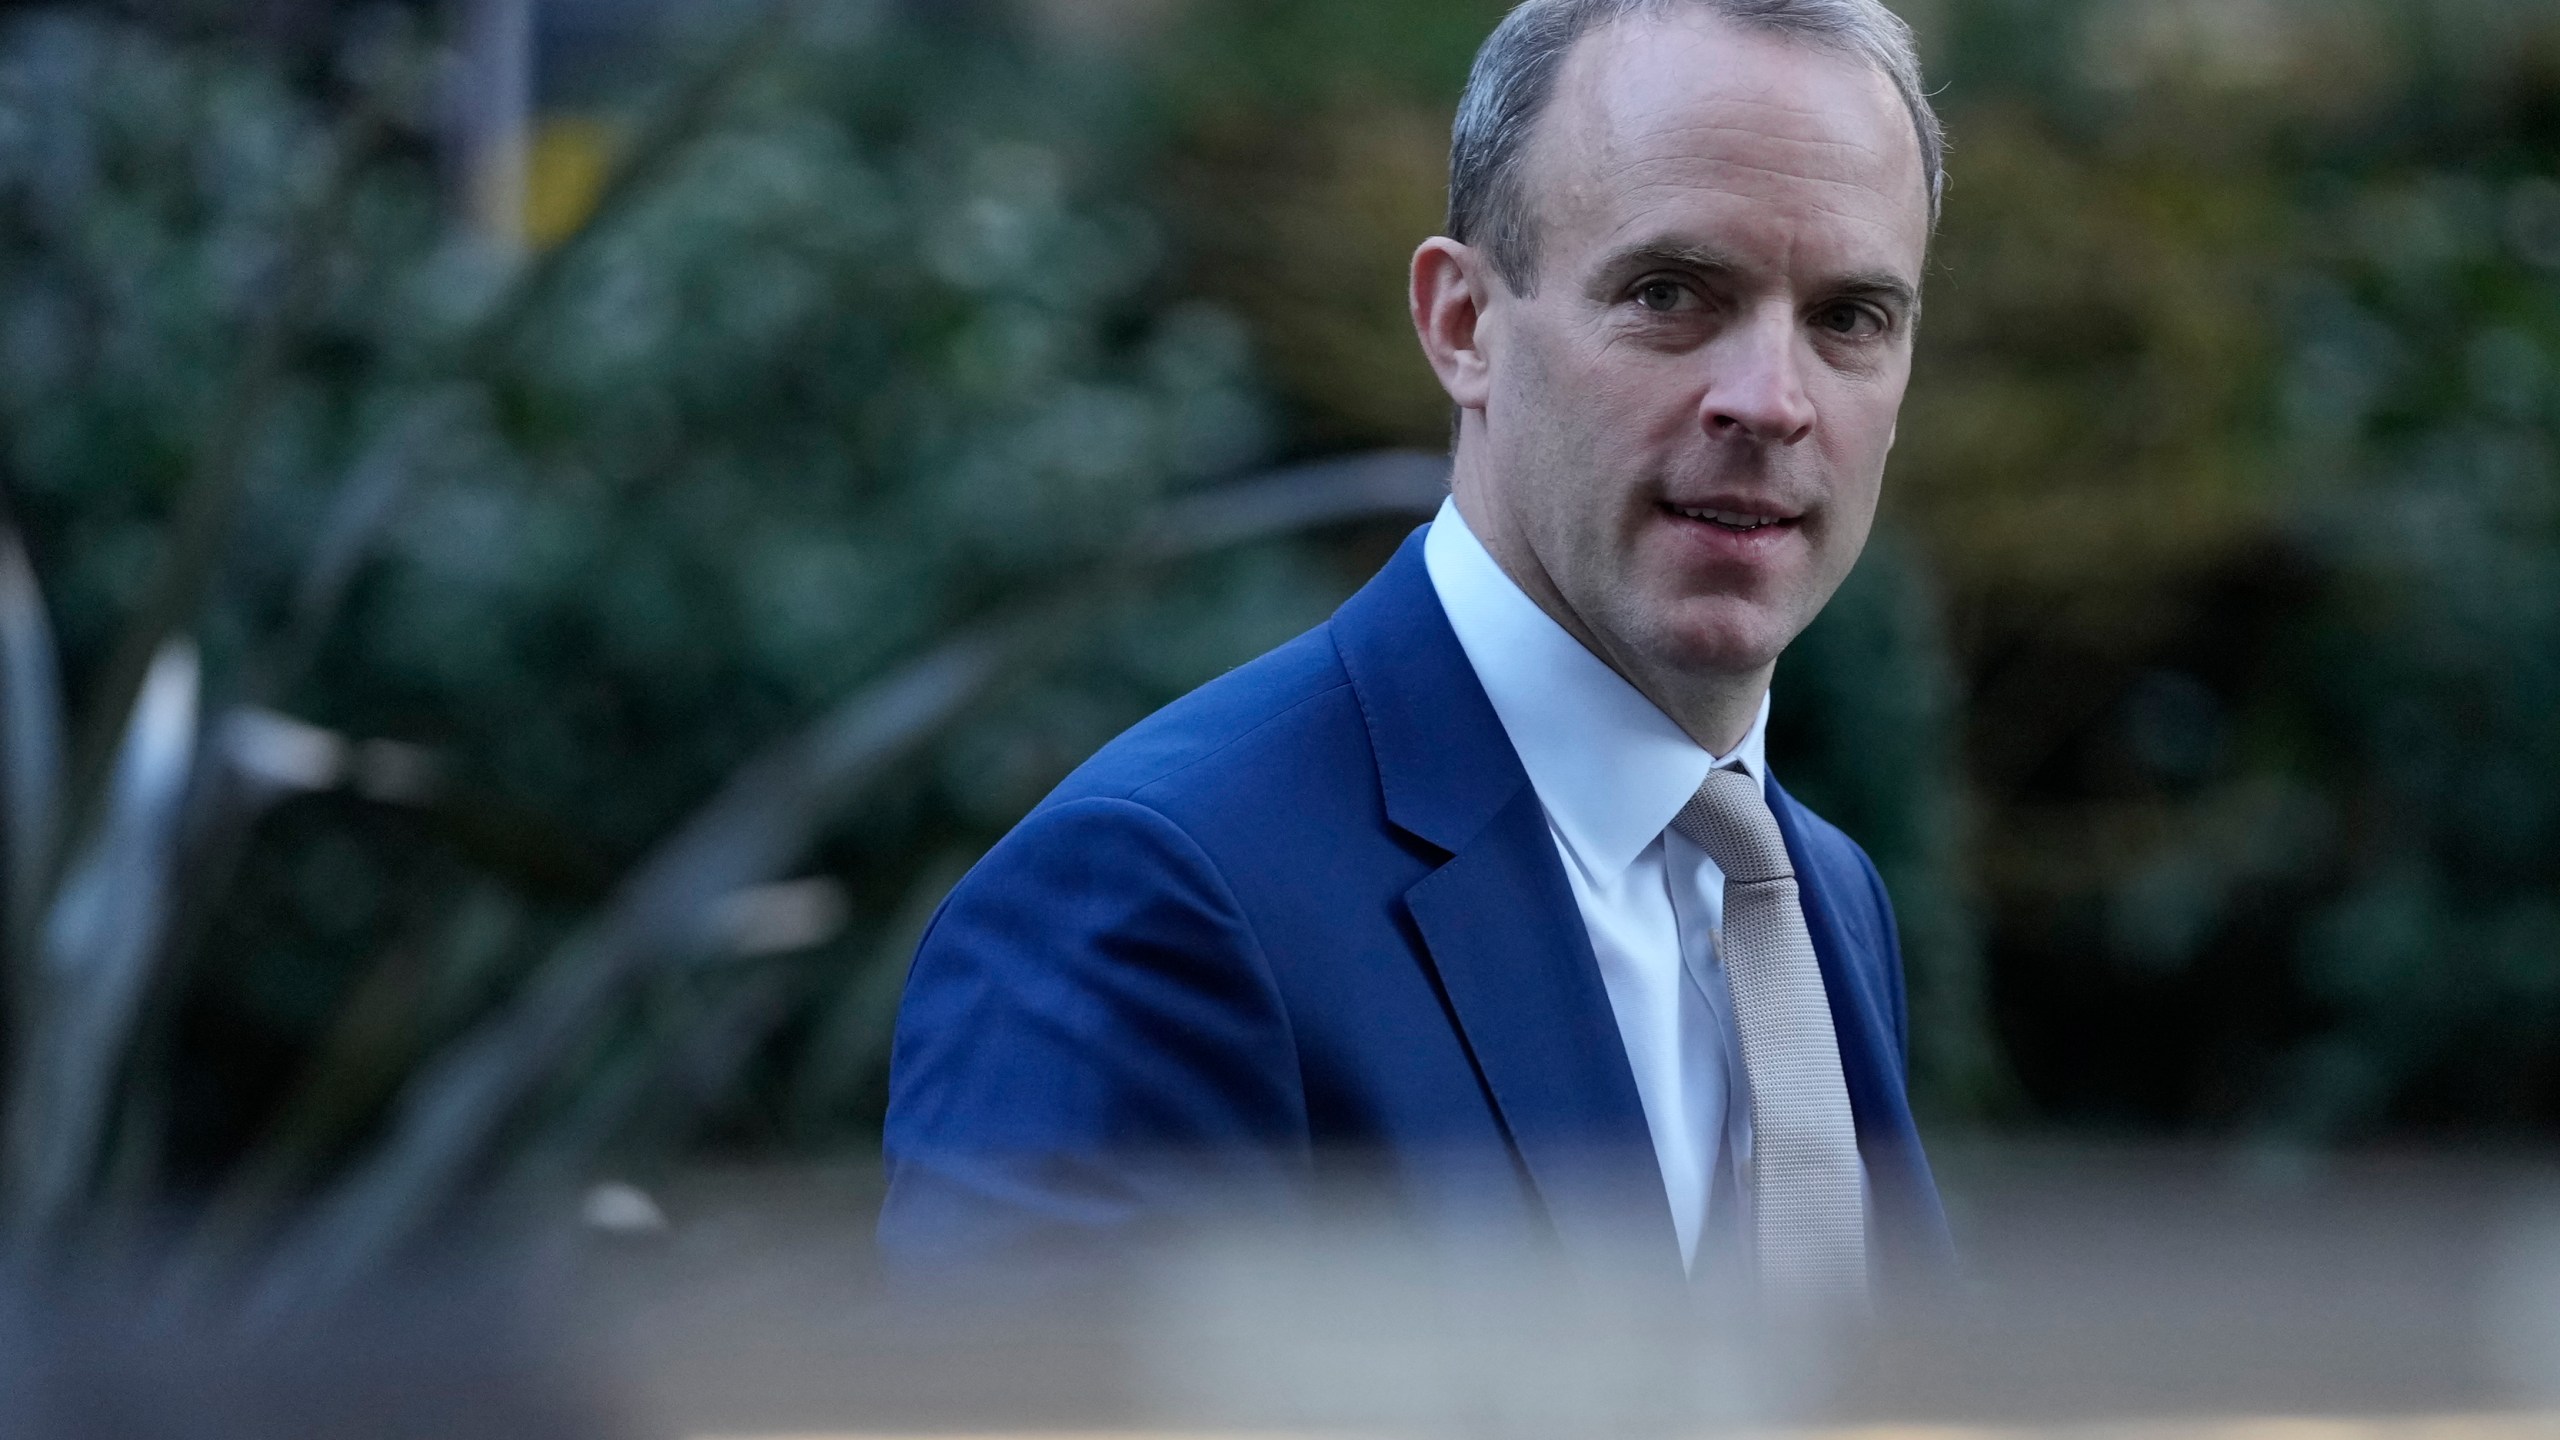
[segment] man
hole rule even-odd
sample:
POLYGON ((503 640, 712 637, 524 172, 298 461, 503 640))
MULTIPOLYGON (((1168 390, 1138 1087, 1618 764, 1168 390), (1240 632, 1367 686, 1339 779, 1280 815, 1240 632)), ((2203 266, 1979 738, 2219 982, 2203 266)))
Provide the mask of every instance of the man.
POLYGON ((1775 660, 1831 596, 1865 543, 1908 372, 1941 152, 1905 27, 1873 0, 1528 0, 1486 42, 1455 125, 1449 232, 1414 255, 1409 301, 1424 351, 1458 410, 1451 502, 1330 623, 1168 707, 1083 766, 957 887, 918 952, 896 1041, 881 1242, 897 1261, 999 1260, 1025 1241, 1104 1235, 1291 1187, 1352 1151, 1398 1207, 1428 1221, 1639 1245, 1692 1272, 1734 1264, 1785 1290, 1859 1289, 1876 1262, 1933 1263, 1945 1228, 1905 1100, 1903 981, 1888 900, 1863 852, 1780 791, 1761 758, 1775 660))

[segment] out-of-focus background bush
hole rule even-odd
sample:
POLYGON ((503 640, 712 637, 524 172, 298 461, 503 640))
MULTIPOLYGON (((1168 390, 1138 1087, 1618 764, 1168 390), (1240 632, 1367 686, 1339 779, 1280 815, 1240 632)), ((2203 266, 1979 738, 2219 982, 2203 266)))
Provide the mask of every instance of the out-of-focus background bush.
MULTIPOLYGON (((177 1208, 214 1247, 298 1234, 310 1276, 346 1275, 464 1197, 726 1157, 859 1157, 875 1143, 889 1023, 908 946, 944 887, 1069 767, 1150 708, 1323 618, 1411 525, 1448 417, 1403 318, 1404 258, 1438 223, 1447 119, 1471 52, 1502 8, 1485 0, 823 0, 762 6, 595 0, 164 2, 0 9, 0 767, 9 965, 8 1217, 21 1239, 177 1208)), ((2336 1143, 2548 1138, 2560 1103, 2560 7, 2523 0, 1914 0, 1955 150, 1918 361, 1875 548, 1780 673, 1774 747, 1791 786, 1869 846, 1895 889, 1910 957, 1917 1098, 1939 1125, 2336 1143)))

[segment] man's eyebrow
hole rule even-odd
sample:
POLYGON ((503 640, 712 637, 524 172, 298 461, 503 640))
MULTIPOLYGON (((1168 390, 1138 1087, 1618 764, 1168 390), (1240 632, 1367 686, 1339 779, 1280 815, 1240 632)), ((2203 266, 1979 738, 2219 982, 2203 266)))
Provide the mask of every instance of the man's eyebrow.
POLYGON ((1624 247, 1607 255, 1593 273, 1598 287, 1611 288, 1630 272, 1650 268, 1676 268, 1711 274, 1735 272, 1742 267, 1727 254, 1709 247, 1656 242, 1645 242, 1624 247))
POLYGON ((1889 272, 1848 276, 1830 288, 1835 298, 1862 298, 1884 304, 1907 316, 1917 316, 1921 303, 1919 291, 1911 282, 1889 272))

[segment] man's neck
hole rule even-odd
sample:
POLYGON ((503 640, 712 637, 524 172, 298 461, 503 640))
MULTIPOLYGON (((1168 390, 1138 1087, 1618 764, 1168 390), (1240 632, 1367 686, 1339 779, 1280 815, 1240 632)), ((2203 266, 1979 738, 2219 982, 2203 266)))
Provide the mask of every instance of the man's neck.
POLYGON ((1522 535, 1464 464, 1463 457, 1452 478, 1453 496, 1462 519, 1504 574, 1562 629, 1640 692, 1712 756, 1729 756, 1749 734, 1768 691, 1775 665, 1742 676, 1682 670, 1651 664, 1631 647, 1612 644, 1567 601, 1522 535))

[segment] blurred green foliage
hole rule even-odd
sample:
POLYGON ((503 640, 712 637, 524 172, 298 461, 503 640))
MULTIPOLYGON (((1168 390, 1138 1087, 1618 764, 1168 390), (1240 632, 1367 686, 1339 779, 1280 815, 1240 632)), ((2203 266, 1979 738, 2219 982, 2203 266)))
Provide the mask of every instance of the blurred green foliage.
MULTIPOLYGON (((1250 544, 1185 564, 1179 516, 1248 538, 1256 527, 1161 504, 1264 461, 1274 442, 1237 321, 1162 284, 1166 233, 1136 197, 1148 133, 1109 63, 1038 62, 988 17, 813 4, 729 13, 718 33, 670 33, 664 76, 634 87, 623 169, 588 226, 557 250, 527 256, 457 220, 439 117, 442 41, 416 10, 347 8, 289 35, 151 24, 105 7, 38 8, 0 21, 0 446, 11 526, 31 549, 81 728, 67 831, 12 836, 13 933, 56 935, 71 901, 36 908, 73 841, 130 806, 96 789, 148 660, 160 725, 195 730, 199 645, 203 752, 168 844, 181 859, 167 895, 140 880, 109 910, 155 961, 101 1046, 112 1097, 89 1186, 131 1207, 215 1192, 237 1226, 379 1146, 331 1213, 337 1252, 465 1182, 663 1155, 705 1102, 759 1143, 860 1143, 905 946, 955 872, 1083 754, 1163 700, 1317 621, 1347 584, 1332 549, 1250 544), (772 880, 823 820, 816 874, 778 892, 718 889, 772 880), (833 819, 806 812, 859 777, 869 788, 833 819)), ((60 997, 40 986, 13 1001, 21 1066, 39 1074, 60 997)), ((66 994, 101 994, 96 944, 47 941, 66 994)), ((14 672, 12 702, 52 701, 14 672)))
POLYGON ((2551 667, 2560 662, 2560 476, 2553 471, 2560 267, 2546 218, 2560 138, 2560 15, 2544 5, 2439 3, 2060 6, 2032 24, 1997 6, 1948 10, 1949 86, 2009 92, 1968 122, 1970 194, 1942 252, 1950 304, 1906 431, 1917 515, 1952 591, 1976 691, 1968 730, 2005 1038, 2043 1113, 2083 1121, 2226 1129, 2315 1141, 2389 1134, 2544 1134, 2560 1114, 2550 1035, 2560 971, 2560 810, 2551 667))

